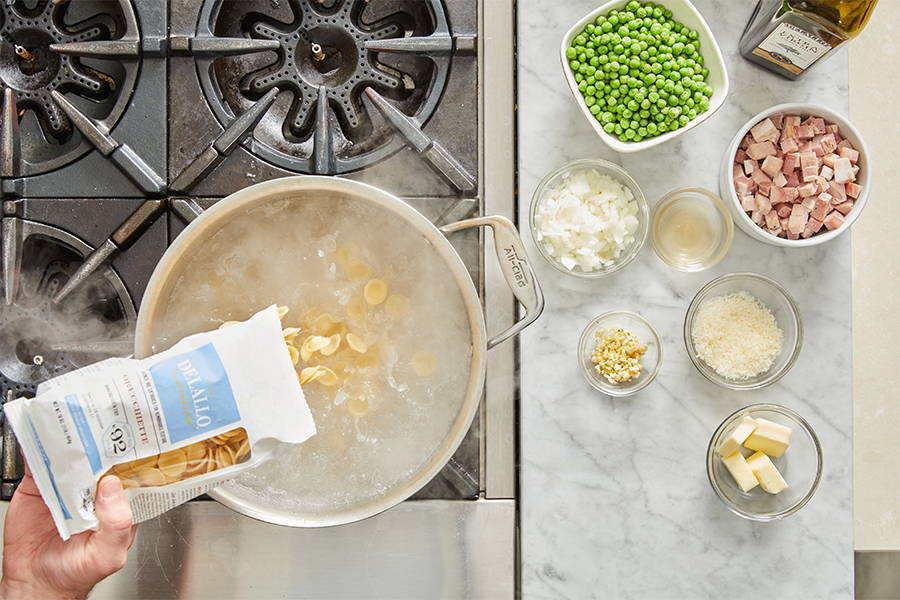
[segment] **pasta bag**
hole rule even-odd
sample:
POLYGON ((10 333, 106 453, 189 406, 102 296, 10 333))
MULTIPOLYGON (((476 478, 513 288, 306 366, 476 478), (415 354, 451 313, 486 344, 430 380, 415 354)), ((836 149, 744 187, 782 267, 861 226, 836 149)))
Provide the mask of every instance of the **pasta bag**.
POLYGON ((157 516, 278 455, 315 434, 315 427, 284 339, 278 309, 273 305, 244 322, 214 331, 188 336, 166 351, 144 359, 111 358, 44 382, 37 388, 36 398, 21 398, 5 404, 5 412, 20 443, 36 483, 63 539, 99 525, 93 509, 97 482, 108 472, 120 477, 137 523, 157 516))

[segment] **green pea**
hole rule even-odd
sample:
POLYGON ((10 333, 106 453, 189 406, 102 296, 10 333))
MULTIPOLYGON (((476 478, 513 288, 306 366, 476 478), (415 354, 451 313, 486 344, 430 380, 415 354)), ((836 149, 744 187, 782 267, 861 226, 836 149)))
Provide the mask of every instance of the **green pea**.
POLYGON ((649 136, 650 135, 655 135, 659 132, 658 127, 656 123, 652 122, 649 122, 646 127, 649 136))
POLYGON ((597 115, 601 112, 601 108, 598 104, 593 104, 589 106, 589 110, 592 115, 597 115))
POLYGON ((580 66, 580 62, 576 60, 573 60, 569 62, 570 69, 571 68, 576 71, 577 71, 580 66))
POLYGON ((572 47, 570 46, 566 51, 566 56, 570 61, 575 59, 577 55, 577 54, 576 50, 572 47))
POLYGON ((614 133, 615 129, 615 124, 613 123, 608 123, 603 126, 604 131, 609 134, 610 134, 614 133))

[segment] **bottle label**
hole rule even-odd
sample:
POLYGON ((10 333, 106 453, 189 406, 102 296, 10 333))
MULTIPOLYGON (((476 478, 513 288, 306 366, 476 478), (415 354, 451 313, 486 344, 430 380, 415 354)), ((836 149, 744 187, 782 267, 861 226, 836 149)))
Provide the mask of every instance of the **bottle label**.
POLYGON ((804 30, 789 23, 782 22, 753 50, 753 54, 774 63, 795 74, 799 75, 828 52, 832 48, 829 44, 820 38, 804 30))

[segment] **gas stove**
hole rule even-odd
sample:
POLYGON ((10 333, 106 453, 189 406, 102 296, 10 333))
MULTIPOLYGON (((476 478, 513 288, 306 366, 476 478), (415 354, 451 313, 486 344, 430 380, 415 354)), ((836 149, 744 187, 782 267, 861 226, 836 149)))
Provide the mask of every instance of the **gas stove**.
MULTIPOLYGON (((0 327, 0 398, 30 394, 41 380, 99 359, 130 353, 135 315, 151 272, 165 250, 191 220, 220 199, 255 182, 297 174, 329 175, 367 182, 400 196, 438 225, 484 212, 514 217, 513 0, 8 0, 0 3, 0 79, 3 89, 0 129, 0 193, 2 197, 0 327)), ((467 506, 446 525, 452 529, 483 517, 485 502, 502 518, 503 536, 515 537, 515 347, 509 344, 492 351, 483 408, 458 452, 435 480, 393 513, 393 528, 402 533, 442 506, 467 506)), ((483 295, 489 329, 500 331, 514 321, 516 307, 495 264, 484 259, 492 243, 475 230, 451 238, 483 295)), ((214 502, 194 502, 142 527, 163 535, 180 514, 241 524, 214 502)), ((9 495, 22 471, 9 432, 3 436, 3 494, 9 495)), ((134 582, 122 576, 108 588, 121 597, 134 582)), ((309 532, 287 530, 285 539, 309 541, 309 532)), ((421 552, 410 541, 410 566, 421 552)), ((134 552, 151 552, 140 536, 134 552)), ((323 556, 333 552, 334 536, 323 546, 323 556)), ((177 585, 157 595, 185 593, 177 585)), ((172 581, 158 558, 164 581, 172 581)))

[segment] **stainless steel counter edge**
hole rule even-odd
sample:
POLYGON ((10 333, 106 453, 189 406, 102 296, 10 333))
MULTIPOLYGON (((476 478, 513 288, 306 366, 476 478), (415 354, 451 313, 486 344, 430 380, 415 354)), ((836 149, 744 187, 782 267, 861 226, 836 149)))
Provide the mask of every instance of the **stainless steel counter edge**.
MULTIPOLYGON (((492 0, 480 3, 482 13, 479 18, 481 110, 483 145, 481 173, 483 205, 486 214, 503 215, 517 222, 515 143, 515 0, 492 0)), ((484 430, 483 489, 487 498, 516 498, 517 480, 516 456, 517 402, 519 391, 517 366, 518 340, 513 338, 488 352, 486 386, 482 411, 484 430)), ((496 260, 484 261, 486 320, 489 336, 505 329, 516 321, 516 305, 496 260)), ((484 256, 494 256, 493 240, 486 239, 484 256)), ((521 233, 525 237, 522 224, 518 224, 521 233)))
MULTIPOLYGON (((213 501, 190 502, 141 525, 127 564, 121 573, 97 585, 91 600, 145 598, 317 598, 510 598, 514 595, 516 510, 514 501, 408 501, 376 517, 341 527, 304 530, 273 525, 247 518, 213 501)), ((4 520, 8 503, 1 502, 0 521, 4 520)))

